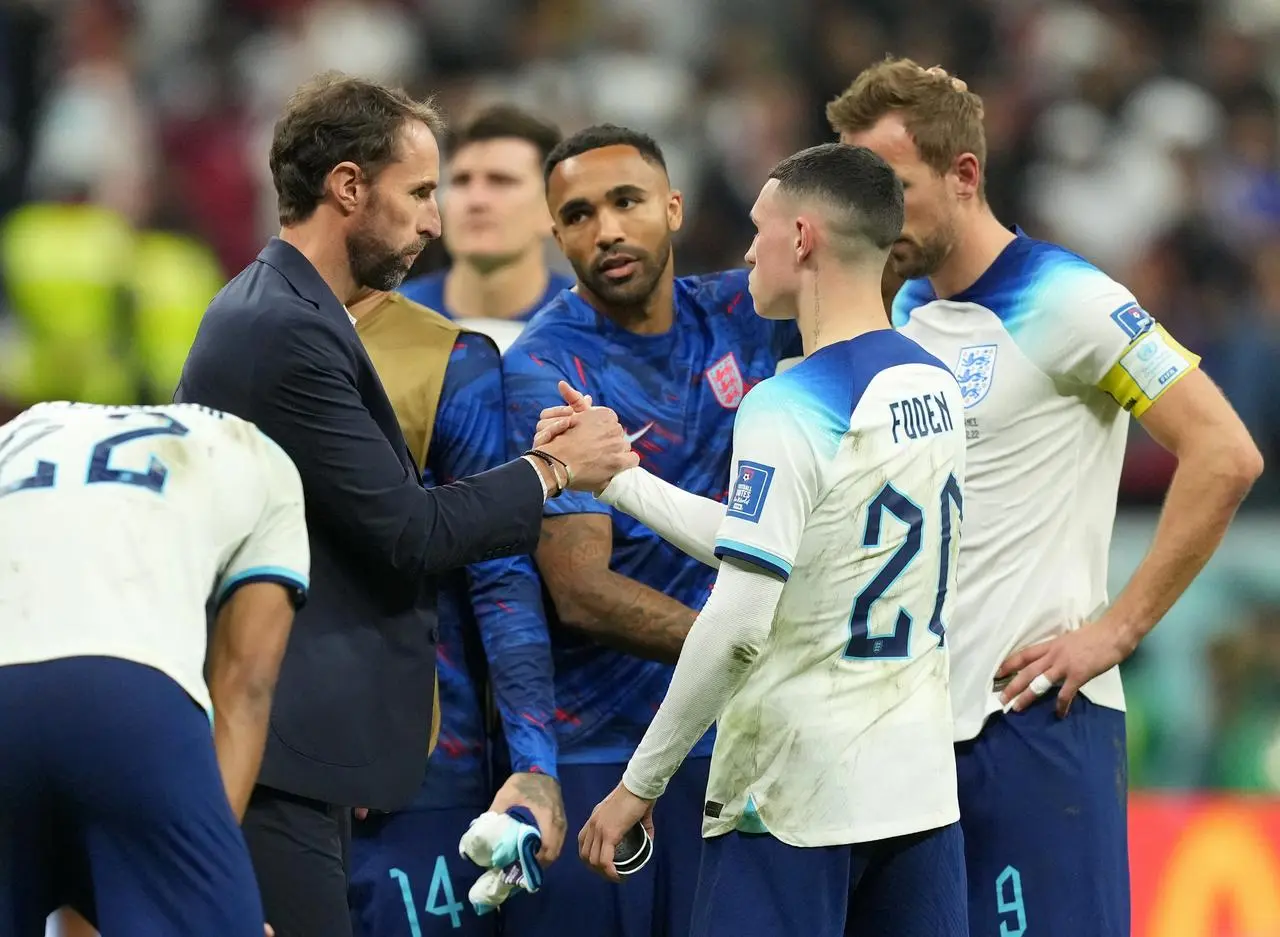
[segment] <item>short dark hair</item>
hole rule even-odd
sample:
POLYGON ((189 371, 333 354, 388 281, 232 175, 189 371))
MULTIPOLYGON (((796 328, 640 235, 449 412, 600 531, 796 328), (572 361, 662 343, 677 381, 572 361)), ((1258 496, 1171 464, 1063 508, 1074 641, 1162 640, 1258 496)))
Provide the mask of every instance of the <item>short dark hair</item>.
POLYGON ((450 142, 450 150, 454 153, 469 144, 498 139, 515 138, 532 144, 538 152, 538 162, 541 166, 562 139, 562 133, 556 125, 512 104, 496 104, 480 111, 455 131, 450 142))
POLYGON ((832 223, 836 233, 853 241, 869 243, 877 251, 887 251, 900 235, 904 222, 904 198, 901 182, 885 161, 867 148, 836 143, 825 143, 801 151, 781 161, 770 171, 769 178, 778 180, 780 191, 793 196, 816 199, 825 206, 836 210, 842 218, 832 223))
POLYGON ((594 150, 612 146, 628 146, 636 149, 645 160, 661 168, 665 174, 667 167, 662 151, 655 139, 646 133, 612 124, 606 123, 585 128, 565 139, 556 146, 547 157, 544 166, 544 179, 549 179, 556 166, 561 162, 594 150))
POLYGON ((270 154, 270 167, 278 201, 279 218, 282 225, 296 224, 312 216, 322 197, 325 177, 337 163, 352 161, 372 179, 395 158, 400 132, 408 121, 421 121, 437 136, 444 131, 444 120, 430 101, 417 101, 402 90, 336 72, 327 72, 296 89, 275 127, 270 154))

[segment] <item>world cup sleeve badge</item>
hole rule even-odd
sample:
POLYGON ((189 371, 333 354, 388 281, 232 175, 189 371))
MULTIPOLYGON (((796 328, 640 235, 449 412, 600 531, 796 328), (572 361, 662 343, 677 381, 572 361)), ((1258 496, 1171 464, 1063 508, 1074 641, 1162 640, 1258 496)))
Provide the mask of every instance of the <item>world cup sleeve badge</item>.
POLYGON ((1132 341, 1151 329, 1155 323, 1151 316, 1135 302, 1130 302, 1112 312, 1111 319, 1123 332, 1132 341))

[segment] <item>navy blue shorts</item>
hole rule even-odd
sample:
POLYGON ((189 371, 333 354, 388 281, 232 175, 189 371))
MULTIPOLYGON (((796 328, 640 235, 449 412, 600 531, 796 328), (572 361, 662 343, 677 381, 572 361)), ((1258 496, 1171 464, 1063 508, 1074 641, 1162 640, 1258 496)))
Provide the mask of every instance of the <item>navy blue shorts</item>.
POLYGON ((535 895, 519 896, 503 905, 503 937, 686 937, 692 915, 701 845, 701 828, 710 758, 686 759, 655 806, 654 854, 645 867, 616 885, 592 872, 577 854, 577 837, 595 807, 620 781, 626 765, 561 765, 559 772, 568 823, 565 847, 560 858, 545 871, 543 888, 535 895))
MULTIPOLYGON (((355 937, 493 937, 497 932, 497 913, 477 916, 466 895, 484 870, 459 854, 458 843, 472 821, 487 809, 487 804, 474 807, 405 811, 384 815, 374 815, 353 825, 348 896, 355 937)), ((510 903, 534 900, 538 897, 517 893, 507 898, 510 903)))
POLYGON ((690 937, 846 937, 967 937, 963 843, 958 823, 935 830, 864 844, 801 848, 788 845, 769 835, 733 832, 705 840, 690 937))
POLYGON ((1129 876, 1127 841, 1127 763, 1124 713, 1096 705, 1078 694, 1066 719, 1059 719, 1055 711, 1056 693, 1050 693, 1022 713, 992 716, 976 739, 957 745, 959 794, 966 853, 971 933, 1007 937, 1128 937, 1130 931, 1129 876))
POLYGON ((0 668, 0 914, 0 937, 38 937, 44 933, 46 916, 61 904, 71 904, 106 933, 145 937, 262 937, 262 905, 245 842, 228 803, 215 757, 208 717, 172 679, 149 667, 113 658, 82 657, 0 668))

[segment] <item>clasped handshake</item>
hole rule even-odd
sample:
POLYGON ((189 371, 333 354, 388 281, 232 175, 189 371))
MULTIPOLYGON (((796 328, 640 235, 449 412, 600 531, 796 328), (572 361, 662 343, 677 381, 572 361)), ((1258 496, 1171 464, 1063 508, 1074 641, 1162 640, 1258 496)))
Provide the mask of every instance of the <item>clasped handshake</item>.
POLYGON ((567 467, 568 480, 564 487, 574 490, 597 493, 603 490, 616 475, 637 465, 639 461, 614 411, 606 407, 593 407, 590 395, 584 395, 563 380, 557 385, 566 404, 545 409, 540 414, 532 446, 546 453, 567 467))

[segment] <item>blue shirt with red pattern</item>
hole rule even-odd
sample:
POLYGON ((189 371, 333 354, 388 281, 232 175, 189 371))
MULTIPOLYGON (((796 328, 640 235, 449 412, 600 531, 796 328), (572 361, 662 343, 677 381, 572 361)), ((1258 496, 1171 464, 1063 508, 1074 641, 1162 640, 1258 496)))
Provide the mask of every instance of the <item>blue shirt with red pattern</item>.
MULTIPOLYGON (((556 774, 556 742, 552 725, 552 666, 539 579, 529 556, 484 561, 442 576, 438 601, 439 637, 437 660, 441 698, 441 728, 437 747, 429 761, 425 782, 413 806, 420 809, 488 806, 496 785, 491 760, 493 738, 488 730, 489 690, 492 686, 510 770, 556 774)), ((462 332, 447 365, 424 475, 425 485, 445 484, 489 469, 508 461, 500 357, 494 345, 484 336, 462 332)), ((444 273, 405 283, 402 293, 448 317, 443 300, 444 273)), ((524 318, 537 310, 571 282, 555 274, 546 293, 524 318)))
MULTIPOLYGON (((795 322, 771 322, 757 317, 747 287, 747 270, 734 271, 675 280, 673 328, 663 335, 638 335, 620 328, 571 291, 563 292, 532 319, 503 357, 509 443, 526 447, 542 408, 562 403, 556 384, 561 378, 616 411, 645 469, 688 491, 722 501, 727 498, 734 414, 746 390, 775 373, 780 358, 801 353, 795 322)), ((556 724, 560 763, 624 763, 633 752, 665 694, 673 667, 600 646, 587 638, 556 627, 554 609, 548 604, 555 674, 556 724)), ((614 526, 611 569, 699 610, 709 594, 716 572, 676 549, 634 519, 582 493, 568 492, 546 503, 546 516, 582 513, 610 514, 614 526)), ((690 756, 709 756, 713 737, 709 732, 690 756)))

